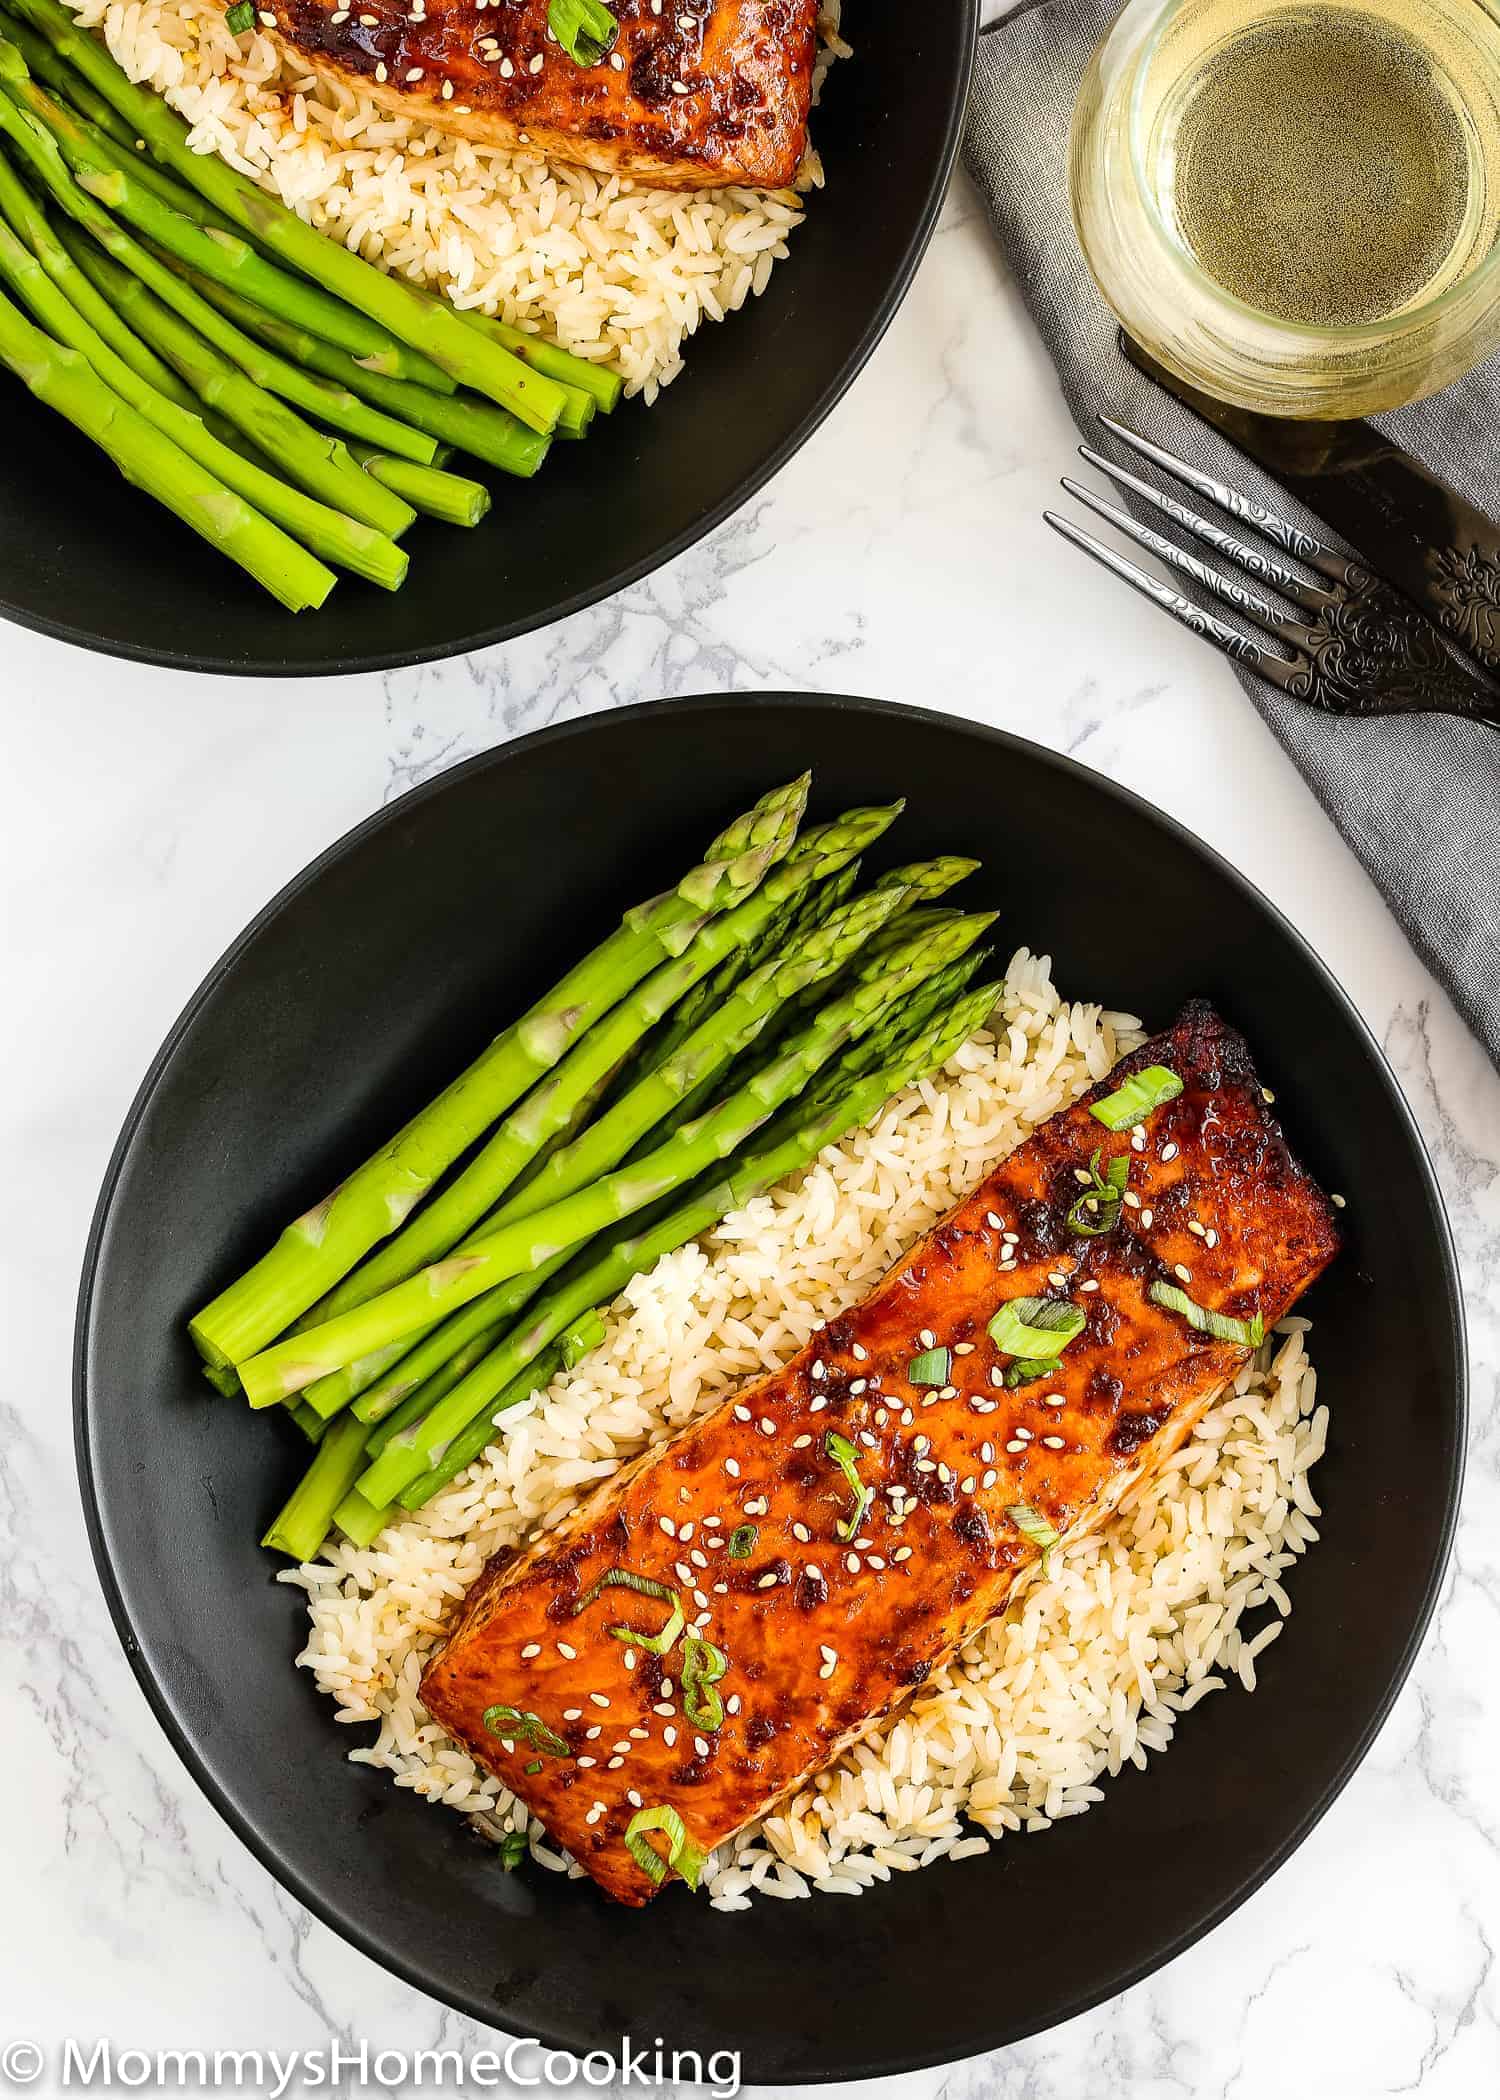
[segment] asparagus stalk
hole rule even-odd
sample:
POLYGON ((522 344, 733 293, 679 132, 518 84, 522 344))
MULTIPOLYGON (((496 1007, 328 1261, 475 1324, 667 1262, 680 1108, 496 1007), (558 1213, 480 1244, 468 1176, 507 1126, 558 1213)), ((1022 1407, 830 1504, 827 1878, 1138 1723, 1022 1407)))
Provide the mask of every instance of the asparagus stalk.
MULTIPOLYGON (((572 1122, 579 1105, 613 1072, 634 1044, 728 953, 750 942, 787 901, 855 856, 893 820, 897 810, 859 810, 805 833, 745 901, 706 923, 680 955, 669 957, 632 989, 505 1118, 461 1174, 312 1309, 300 1328, 320 1323, 407 1278, 453 1248, 489 1213, 544 1147, 572 1122)), ((778 998, 830 972, 895 906, 883 898, 841 944, 830 938, 819 951, 809 951, 804 967, 760 988, 760 1004, 716 1023, 727 1036, 770 1012, 778 998), (824 962, 824 949, 836 955, 836 962, 824 962)), ((623 1157, 634 1137, 612 1153, 597 1124, 561 1153, 554 1153, 524 1199, 524 1209, 537 1209, 552 1197, 535 1191, 569 1192, 623 1157), (590 1164, 579 1174, 576 1155, 587 1145, 590 1164)), ((719 1048, 719 1034, 706 1031, 705 1058, 719 1048)))
MULTIPOLYGON (((763 1027, 768 1017, 792 991, 834 974, 845 959, 892 911, 897 895, 888 891, 859 900, 746 981, 742 996, 709 1022, 696 1038, 552 1156, 524 1188, 483 1217, 477 1231, 460 1244, 460 1254, 502 1225, 523 1218, 585 1188, 623 1159, 646 1130, 659 1122, 705 1069, 721 1067, 763 1027)), ((489 1193, 514 1182, 519 1168, 537 1149, 535 1130, 550 1127, 556 1108, 532 1107, 552 1082, 524 1101, 517 1117, 508 1119, 461 1178, 298 1325, 297 1332, 322 1324, 411 1275, 459 1241, 460 1233, 485 1211, 489 1193)), ((345 1403, 360 1383, 348 1367, 312 1381, 304 1397, 320 1413, 331 1414, 345 1403)), ((386 1385, 398 1393, 412 1389, 413 1370, 406 1367, 386 1385)), ((388 1362, 383 1349, 360 1359, 378 1375, 388 1362)), ((610 1033, 623 1009, 617 1007, 595 1033, 610 1033)), ((643 986, 623 1006, 635 1006, 643 986)))
POLYGON ((645 1228, 574 1265, 514 1335, 509 1337, 408 1436, 409 1446, 396 1441, 359 1479, 359 1493, 375 1508, 395 1500, 407 1511, 420 1507, 485 1450, 494 1437, 496 1402, 506 1402, 525 1385, 520 1369, 585 1311, 608 1304, 634 1275, 647 1272, 659 1259, 716 1225, 723 1216, 812 1162, 825 1147, 876 1116, 892 1094, 941 1067, 984 1021, 998 996, 999 985, 988 985, 958 1000, 887 1063, 863 1077, 851 1078, 835 1067, 826 1082, 761 1139, 723 1176, 698 1185, 681 1204, 645 1228), (427 1465, 413 1478, 407 1448, 427 1465))
MULTIPOLYGON (((453 308, 460 320, 480 333, 489 336, 521 360, 571 390, 586 392, 604 414, 612 413, 623 392, 623 380, 615 369, 580 357, 555 344, 493 316, 487 316, 474 309, 453 308)), ((442 293, 431 295, 442 299, 442 293)))
POLYGON ((764 797, 716 838, 704 861, 667 893, 627 913, 623 924, 490 1046, 442 1095, 314 1209, 295 1221, 252 1269, 204 1308, 189 1325, 194 1341, 210 1363, 237 1363, 263 1347, 401 1223, 446 1168, 539 1077, 556 1065, 575 1041, 658 963, 664 953, 682 952, 705 920, 751 893, 790 847, 805 805, 808 782, 806 775, 764 797))
POLYGON ((551 440, 534 432, 505 411, 470 394, 442 395, 372 372, 342 350, 257 308, 255 303, 180 265, 187 282, 226 318, 294 365, 333 381, 353 395, 363 396, 399 420, 512 475, 529 479, 547 457, 551 440))
POLYGON ((0 206, 16 235, 30 247, 72 303, 95 331, 136 374, 168 399, 190 412, 197 412, 197 397, 167 364, 121 320, 113 305, 96 291, 55 238, 41 246, 33 237, 33 228, 46 221, 30 192, 26 189, 0 147, 0 178, 5 184, 0 206))
POLYGON ((0 207, 10 225, 0 225, 0 273, 22 297, 43 329, 83 354, 103 381, 208 471, 313 552, 389 589, 398 588, 406 573, 407 555, 389 539, 304 495, 222 443, 196 415, 163 398, 123 362, 82 317, 59 286, 70 260, 51 238, 44 217, 0 161, 0 207), (53 271, 44 270, 40 251, 48 247, 58 249, 53 271), (19 218, 29 232, 29 248, 9 231, 19 218))
POLYGON ((134 275, 82 235, 76 226, 58 225, 57 236, 82 273, 107 297, 115 301, 122 316, 186 378, 198 398, 243 433, 264 457, 275 460, 278 471, 325 504, 394 539, 415 520, 411 507, 366 475, 337 438, 311 426, 222 355, 134 275))
POLYGON ((293 1419, 312 1443, 316 1444, 321 1441, 328 1428, 328 1421, 314 1410, 304 1405, 300 1405, 291 1411, 293 1419))
POLYGON ((347 447, 367 472, 420 513, 457 526, 475 527, 490 510, 491 498, 488 489, 478 481, 442 470, 437 464, 426 466, 396 457, 354 439, 347 447))
POLYGON ((35 397, 71 422, 107 452, 126 479, 149 493, 294 612, 323 604, 336 579, 331 571, 176 445, 104 383, 78 350, 59 344, 33 326, 16 306, 0 295, 0 357, 35 397))
POLYGON ((974 942, 993 916, 975 914, 965 940, 941 944, 919 939, 893 956, 880 978, 851 987, 713 1112, 681 1130, 636 1164, 618 1169, 576 1193, 486 1235, 370 1301, 238 1364, 242 1383, 253 1407, 274 1404, 333 1370, 468 1303, 492 1285, 529 1271, 670 1193, 733 1152, 851 1038, 863 1032, 882 1010, 974 942))
POLYGON ((318 1445, 308 1470, 261 1540, 263 1546, 280 1551, 299 1563, 312 1558, 324 1542, 336 1509, 353 1486, 364 1462, 359 1424, 349 1417, 331 1425, 318 1445))
POLYGON ((380 326, 399 342, 419 349, 446 374, 507 408, 535 430, 550 434, 559 416, 559 389, 549 377, 462 321, 450 307, 430 303, 414 287, 374 266, 298 218, 296 213, 212 154, 196 155, 188 144, 188 128, 156 93, 132 83, 103 46, 77 27, 61 0, 12 0, 13 10, 38 31, 108 100, 155 156, 255 242, 380 326))

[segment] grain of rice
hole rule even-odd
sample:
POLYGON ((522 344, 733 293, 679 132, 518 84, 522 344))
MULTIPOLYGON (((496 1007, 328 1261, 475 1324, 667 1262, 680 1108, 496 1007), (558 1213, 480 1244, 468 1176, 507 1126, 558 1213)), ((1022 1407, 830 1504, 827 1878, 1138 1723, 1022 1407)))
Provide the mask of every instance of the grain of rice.
MULTIPOLYGON (((448 1611, 493 1553, 555 1523, 585 1490, 579 1459, 605 1473, 719 1405, 742 1379, 785 1362, 834 1313, 859 1299, 912 1241, 1039 1123, 1082 1091, 1140 1038, 1133 1019, 1059 1001, 1046 957, 1014 956, 991 1033, 974 1038, 934 1081, 906 1091, 868 1128, 827 1151, 798 1181, 763 1195, 629 1285, 607 1314, 604 1344, 506 1416, 506 1434, 425 1508, 361 1550, 342 1542, 281 1578, 306 1590, 311 1630, 298 1662, 337 1703, 339 1720, 378 1725, 374 1740, 349 1753, 424 1798, 459 1809, 489 1835, 502 1835, 522 1806, 431 1723, 415 1694, 420 1671, 448 1611)), ((1281 1577, 1317 1536, 1310 1473, 1327 1442, 1328 1420, 1305 1349, 1306 1320, 1289 1319, 1156 1477, 1130 1487, 1107 1525, 1019 1583, 1008 1607, 899 1713, 877 1724, 830 1767, 710 1856, 703 1882, 715 1907, 737 1913, 755 1898, 857 1893, 890 1873, 974 1853, 1008 1834, 1039 1833, 1094 1806, 1109 1778, 1169 1749, 1178 1719, 1231 1679, 1249 1688, 1292 1603, 1281 1577)), ((531 1858, 556 1872, 580 1871, 526 1819, 531 1858)))

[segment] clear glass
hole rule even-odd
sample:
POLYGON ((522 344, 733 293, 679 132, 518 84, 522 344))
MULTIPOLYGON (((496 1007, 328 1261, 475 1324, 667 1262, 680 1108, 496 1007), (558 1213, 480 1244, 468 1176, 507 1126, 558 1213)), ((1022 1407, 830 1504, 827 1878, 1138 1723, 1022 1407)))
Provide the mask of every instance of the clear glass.
POLYGON ((1301 0, 1130 0, 1093 55, 1075 110, 1070 147, 1070 184, 1075 224, 1085 256, 1106 300, 1130 334, 1165 365, 1202 390, 1239 406, 1295 418, 1342 418, 1387 410, 1447 386, 1500 343, 1500 0, 1334 0, 1339 9, 1415 40, 1432 60, 1463 130, 1469 183, 1454 241, 1440 268, 1415 297, 1383 317, 1336 328, 1289 321, 1238 298, 1206 272, 1180 232, 1163 193, 1182 90, 1229 41, 1308 9, 1301 0))

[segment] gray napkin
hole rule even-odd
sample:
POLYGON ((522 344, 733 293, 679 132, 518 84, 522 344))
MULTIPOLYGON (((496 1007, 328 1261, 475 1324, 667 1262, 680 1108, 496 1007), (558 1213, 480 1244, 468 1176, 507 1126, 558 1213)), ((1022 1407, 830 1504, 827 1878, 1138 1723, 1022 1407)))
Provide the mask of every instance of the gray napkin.
MULTIPOLYGON (((1110 442, 1094 421, 1101 408, 1207 470, 1271 501, 1272 485, 1213 432, 1140 375, 1118 353, 1113 319, 1097 293, 1075 238, 1067 201, 1066 150, 1072 106, 1090 52, 1117 10, 1108 0, 1027 0, 982 34, 964 155, 1037 326, 1059 370, 1064 395, 1081 429, 1104 450, 1110 442)), ((1500 733, 1437 716, 1357 722, 1325 717, 1246 673, 1247 692, 1383 895, 1426 965, 1444 985, 1494 1060, 1500 1064, 1500 733)), ((1387 420, 1398 440, 1493 516, 1500 510, 1500 357, 1444 393, 1387 420)), ((1279 508, 1327 539, 1329 532, 1276 489, 1279 508)), ((1059 561, 1081 560, 1058 544, 1059 561)))

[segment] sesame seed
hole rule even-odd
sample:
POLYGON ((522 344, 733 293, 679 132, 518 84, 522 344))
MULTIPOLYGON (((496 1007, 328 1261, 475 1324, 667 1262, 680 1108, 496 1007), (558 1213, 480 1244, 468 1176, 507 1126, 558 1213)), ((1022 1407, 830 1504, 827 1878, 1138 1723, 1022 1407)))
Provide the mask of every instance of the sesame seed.
POLYGON ((625 1648, 623 1655, 624 1666, 627 1671, 634 1671, 637 1665, 637 1655, 633 1649, 625 1648))
POLYGON ((998 1406, 998 1402, 987 1400, 975 1400, 970 1403, 973 1412, 983 1415, 994 1412, 998 1406))
POLYGON ((942 1388, 936 1396, 939 1400, 947 1401, 958 1397, 958 1387, 949 1385, 942 1388))
POLYGON ((1048 1273, 1048 1281, 1055 1288, 1065 1288, 1068 1278, 1064 1272, 1054 1270, 1048 1273))
POLYGON ((529 70, 534 75, 540 73, 543 68, 545 60, 543 53, 539 52, 529 61, 529 70))
POLYGON ((559 1654, 566 1659, 571 1660, 576 1659, 577 1653, 576 1649, 566 1643, 559 1641, 556 1645, 559 1654))
POLYGON ((857 1553, 850 1551, 845 1557, 845 1565, 849 1572, 858 1573, 860 1566, 860 1560, 857 1553))
POLYGON ((826 1408, 827 1402, 825 1398, 817 1397, 812 1400, 809 1405, 809 1413, 816 1413, 826 1408))
POLYGON ((1205 1233, 1205 1228, 1196 1218, 1188 1221, 1188 1230, 1196 1236, 1203 1237, 1205 1233))
POLYGON ((693 1565, 701 1569, 706 1569, 708 1565, 707 1555, 698 1548, 694 1548, 690 1557, 693 1565))
POLYGON ((1331 1200, 1334 1206, 1341 1210, 1347 1207, 1347 1199, 1341 1194, 1336 1192, 1331 1195, 1331 1200))
POLYGON ((1161 1158, 1164 1163, 1169 1162, 1177 1156, 1179 1148, 1175 1142, 1169 1142, 1162 1148, 1161 1158))
POLYGON ((1173 1273, 1183 1282, 1191 1281, 1191 1271, 1184 1265, 1179 1263, 1174 1265, 1173 1273))
POLYGON ((902 1410, 899 1419, 903 1426, 910 1426, 914 1418, 913 1412, 909 1405, 902 1410))
POLYGON ((589 1695, 592 1703, 601 1708, 608 1708, 610 1704, 608 1696, 598 1692, 594 1692, 589 1695))
POLYGON ((713 1593, 717 1595, 727 1595, 729 1592, 727 1584, 721 1582, 713 1585, 713 1593))
POLYGON ((1134 1192, 1128 1190, 1124 1192, 1123 1200, 1126 1206, 1135 1209, 1140 1209, 1140 1197, 1134 1192))
POLYGON ((758 1425, 761 1433, 769 1438, 777 1433, 777 1424, 770 1417, 763 1417, 758 1425))
POLYGON ((404 77, 406 84, 413 84, 423 78, 423 69, 419 66, 413 66, 405 73, 404 77))
POLYGON ((601 1726, 595 1725, 585 1731, 585 1740, 591 1741, 595 1741, 601 1736, 603 1731, 601 1726))
POLYGON ((739 1694, 733 1694, 726 1702, 726 1711, 733 1716, 741 1711, 741 1700, 739 1694))
POLYGON ((617 71, 624 71, 624 59, 618 52, 611 54, 610 62, 611 68, 617 71))
POLYGON ((644 1741, 649 1740, 649 1730, 641 1726, 635 1726, 629 1732, 631 1739, 638 1741, 644 1741))
POLYGON ((930 1449, 930 1439, 924 1435, 920 1435, 912 1440, 912 1449, 920 1455, 930 1449))
POLYGON ((442 84, 441 91, 442 99, 451 100, 454 94, 454 89, 452 81, 445 79, 442 84))
POLYGON ((1018 1439, 1012 1439, 1006 1444, 1005 1448, 1007 1452, 1013 1454, 1021 1452, 1025 1449, 1024 1443, 1018 1439))
POLYGON ((1007 1273, 1013 1271, 1017 1266, 1017 1262, 1013 1259, 1008 1259, 1001 1262, 998 1266, 1000 1273, 1007 1273))
POLYGON ((520 1650, 521 1659, 530 1660, 541 1653, 540 1643, 530 1643, 520 1650))
POLYGON ((992 1368, 989 1374, 991 1384, 1002 1388, 1004 1384, 1004 1373, 998 1366, 992 1368))
POLYGON ((720 1528, 722 1520, 716 1515, 711 1515, 702 1519, 703 1527, 706 1529, 720 1528))
POLYGON ((384 62, 378 62, 375 69, 375 78, 377 82, 385 82, 388 77, 388 73, 387 68, 384 62))
POLYGON ((709 1744, 702 1736, 694 1736, 694 1749, 698 1756, 707 1757, 710 1753, 709 1744))
POLYGON ((580 1755, 575 1761, 578 1768, 592 1768, 598 1763, 594 1757, 587 1755, 580 1755))
POLYGON ((1204 1235, 1206 1245, 1211 1249, 1218 1245, 1219 1236, 1215 1228, 1208 1228, 1204 1235))
POLYGON ((930 1328, 924 1328, 920 1333, 918 1338, 923 1349, 928 1350, 933 1349, 936 1345, 936 1336, 930 1328))
POLYGON ((992 1468, 984 1473, 981 1485, 987 1490, 994 1487, 999 1476, 992 1468))
POLYGON ((1032 1429, 1024 1426, 1016 1427, 1014 1434, 1024 1442, 1030 1441, 1033 1435, 1032 1429))
POLYGON ((663 1730, 663 1741, 669 1748, 675 1744, 677 1733, 675 1726, 669 1726, 663 1730))
MULTIPOLYGON (((1150 1228, 1154 1221, 1154 1211, 1149 1208, 1143 1208, 1140 1214, 1140 1222, 1144 1228, 1150 1228)), ((1087 1285, 1083 1287, 1098 1289, 1098 1284, 1087 1285)))
MULTIPOLYGON (((1097 1292, 1100 1288, 1099 1281, 1090 1279, 1081 1283, 1079 1287, 1081 1293, 1088 1293, 1097 1292)), ((1149 1214, 1147 1214, 1144 1222, 1149 1222, 1149 1214)))
POLYGON ((643 1798, 638 1791, 631 1789, 627 1791, 627 1800, 632 1807, 637 1808, 643 1806, 643 1798))
POLYGON ((970 1342, 961 1342, 953 1345, 953 1352, 955 1356, 964 1356, 974 1353, 976 1345, 970 1342))
POLYGON ((671 92, 679 97, 688 95, 689 90, 685 83, 675 80, 671 84, 671 92))
POLYGON ((960 1484, 961 1492, 968 1494, 973 1494, 977 1484, 975 1476, 971 1474, 965 1477, 960 1484))
POLYGON ((768 1499, 763 1496, 748 1500, 744 1506, 746 1516, 760 1516, 768 1513, 769 1505, 768 1499))
POLYGON ((737 1461, 731 1457, 725 1460, 725 1469, 732 1477, 739 1478, 741 1469, 737 1461))
POLYGON ((624 1756, 616 1754, 609 1759, 605 1768, 607 1770, 616 1770, 621 1768, 625 1761, 624 1756))
POLYGON ((1056 1450, 1065 1449, 1065 1441, 1062 1437, 1055 1435, 1048 1435, 1041 1440, 1045 1447, 1056 1450))
POLYGON ((848 1389, 851 1397, 856 1397, 867 1390, 867 1382, 864 1378, 853 1380, 848 1389))
POLYGON ((582 1718, 582 1709, 576 1708, 564 1710, 562 1718, 567 1721, 575 1721, 582 1718))
POLYGON ((669 1702, 662 1701, 654 1705, 653 1711, 660 1716, 670 1719, 676 1710, 669 1702))
POLYGON ((674 1520, 664 1515, 659 1518, 659 1527, 666 1535, 675 1539, 677 1534, 674 1520))
POLYGON ((903 1562, 912 1556, 913 1549, 904 1545, 894 1550, 892 1557, 894 1562, 903 1562))
POLYGON ((695 1604, 702 1610, 708 1608, 708 1599, 700 1588, 694 1588, 693 1595, 695 1604))
POLYGON ((820 1679, 826 1680, 831 1678, 834 1674, 836 1665, 824 1662, 820 1667, 818 1673, 820 1679))
POLYGON ((816 1359, 811 1367, 811 1376, 816 1380, 822 1380, 826 1374, 826 1367, 822 1359, 816 1359))
POLYGON ((859 1442, 868 1448, 873 1449, 878 1448, 878 1440, 874 1434, 868 1430, 859 1430, 858 1435, 859 1442))
POLYGON ((811 1435, 803 1434, 793 1440, 792 1449, 797 1450, 806 1448, 812 1444, 811 1435))
POLYGON ((993 1211, 989 1211, 986 1216, 986 1223, 994 1230, 999 1231, 1002 1227, 1002 1219, 993 1211))
POLYGON ((1263 1087, 1261 1090, 1263 1101, 1268 1105, 1274 1104, 1276 1097, 1274 1093, 1271 1089, 1263 1087))
POLYGON ((758 1579, 757 1587, 762 1590, 776 1586, 779 1578, 776 1573, 772 1572, 758 1579))
POLYGON ((799 1522, 792 1525, 793 1536, 800 1543, 810 1542, 811 1535, 807 1527, 799 1522))
POLYGON ((851 1347, 851 1353, 856 1360, 862 1362, 867 1361, 867 1352, 863 1346, 856 1342, 851 1347))
POLYGON ((507 56, 501 61, 500 70, 502 78, 510 79, 514 74, 514 62, 507 56))
POLYGON ((740 1404, 736 1404, 733 1410, 734 1418, 742 1422, 748 1422, 752 1419, 751 1410, 740 1404))
POLYGON ((1145 1131, 1138 1129, 1132 1133, 1130 1141, 1132 1149, 1138 1153, 1144 1152, 1146 1145, 1145 1131))
POLYGON ((622 1758, 629 1754, 632 1746, 628 1737, 615 1743, 612 1747, 613 1755, 622 1758))

